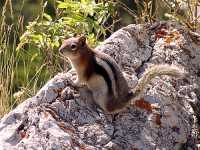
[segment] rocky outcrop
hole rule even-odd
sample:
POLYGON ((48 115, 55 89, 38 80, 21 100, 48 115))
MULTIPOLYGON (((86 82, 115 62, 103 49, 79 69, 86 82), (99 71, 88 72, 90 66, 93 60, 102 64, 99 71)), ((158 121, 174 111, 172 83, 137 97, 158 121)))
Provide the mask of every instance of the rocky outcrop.
POLYGON ((130 88, 134 87, 146 68, 154 64, 166 63, 177 65, 185 69, 188 73, 184 79, 178 79, 167 76, 157 77, 147 86, 142 98, 135 101, 124 111, 113 115, 106 114, 99 110, 95 111, 85 105, 84 100, 88 98, 83 91, 78 91, 72 87, 70 83, 76 78, 76 73, 72 70, 66 73, 60 73, 52 79, 33 97, 26 100, 9 113, 2 118, 0 122, 0 149, 92 149, 90 150, 99 149, 124 149, 128 150, 137 149, 149 150, 154 149, 165 149, 169 150, 178 149, 196 149, 198 145, 198 131, 199 107, 200 90, 199 86, 200 80, 200 46, 198 34, 189 32, 182 27, 172 23, 159 22, 152 25, 130 25, 121 29, 116 32, 101 45, 95 48, 112 56, 123 70, 124 74, 128 81, 130 88))

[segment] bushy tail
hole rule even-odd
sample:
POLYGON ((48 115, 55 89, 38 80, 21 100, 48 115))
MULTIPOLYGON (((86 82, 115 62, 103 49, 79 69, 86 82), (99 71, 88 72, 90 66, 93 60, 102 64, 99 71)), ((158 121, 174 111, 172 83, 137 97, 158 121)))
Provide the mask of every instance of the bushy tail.
POLYGON ((145 72, 141 78, 140 78, 138 83, 136 87, 134 88, 132 92, 133 92, 135 96, 133 97, 138 97, 145 88, 145 86, 147 86, 151 81, 151 80, 157 76, 166 75, 173 76, 177 78, 183 78, 185 76, 186 72, 182 69, 178 67, 173 65, 162 64, 160 65, 156 65, 152 67, 145 71, 145 72))

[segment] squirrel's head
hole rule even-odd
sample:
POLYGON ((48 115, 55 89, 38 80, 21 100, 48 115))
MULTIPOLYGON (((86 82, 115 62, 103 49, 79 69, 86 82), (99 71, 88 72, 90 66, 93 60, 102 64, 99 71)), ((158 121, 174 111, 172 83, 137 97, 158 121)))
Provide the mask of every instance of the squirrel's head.
POLYGON ((64 40, 64 41, 60 48, 59 47, 59 52, 66 57, 68 57, 70 59, 74 59, 80 56, 81 52, 81 50, 83 50, 85 48, 86 44, 86 37, 81 35, 81 36, 74 37, 64 40))

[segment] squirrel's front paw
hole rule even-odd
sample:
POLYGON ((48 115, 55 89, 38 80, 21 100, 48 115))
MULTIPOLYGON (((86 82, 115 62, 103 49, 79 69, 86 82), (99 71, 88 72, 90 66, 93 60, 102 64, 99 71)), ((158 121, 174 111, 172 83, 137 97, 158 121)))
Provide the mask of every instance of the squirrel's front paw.
POLYGON ((76 81, 71 81, 70 84, 72 86, 75 88, 82 88, 86 86, 86 84, 78 82, 80 81, 78 80, 74 80, 76 81))

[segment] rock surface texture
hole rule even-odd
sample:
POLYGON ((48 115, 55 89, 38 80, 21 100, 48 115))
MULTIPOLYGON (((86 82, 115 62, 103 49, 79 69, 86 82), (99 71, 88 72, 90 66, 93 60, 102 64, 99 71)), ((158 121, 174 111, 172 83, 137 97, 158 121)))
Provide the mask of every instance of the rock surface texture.
POLYGON ((39 150, 54 149, 82 149, 93 150, 97 149, 130 150, 147 150, 164 149, 168 150, 179 149, 185 149, 192 150, 198 148, 199 134, 198 123, 200 111, 199 109, 200 89, 199 85, 200 81, 200 39, 198 35, 194 33, 190 33, 182 27, 171 23, 160 22, 153 25, 130 25, 121 29, 114 33, 98 47, 96 49, 103 51, 113 57, 119 65, 128 81, 130 88, 134 87, 146 68, 156 64, 164 63, 177 65, 185 69, 188 73, 184 79, 178 79, 167 76, 158 77, 152 80, 151 84, 147 86, 142 98, 135 101, 124 111, 114 115, 105 114, 101 111, 95 111, 87 107, 84 102, 85 96, 69 85, 76 77, 76 73, 72 70, 66 73, 60 73, 52 79, 33 97, 28 99, 22 103, 16 108, 0 120, 0 150, 12 149, 21 150, 41 149, 39 150))

